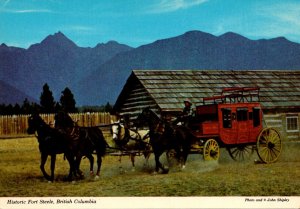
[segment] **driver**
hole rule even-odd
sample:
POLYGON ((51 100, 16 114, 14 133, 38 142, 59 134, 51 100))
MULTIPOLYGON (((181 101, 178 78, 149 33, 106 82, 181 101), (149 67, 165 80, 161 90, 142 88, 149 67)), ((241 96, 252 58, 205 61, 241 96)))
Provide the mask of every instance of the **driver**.
POLYGON ((190 100, 189 99, 185 99, 187 100, 184 100, 184 107, 180 116, 175 120, 173 124, 179 125, 183 125, 188 126, 188 122, 193 113, 192 106, 192 104, 190 100))
POLYGON ((184 117, 188 117, 192 116, 192 105, 191 101, 187 99, 187 100, 184 101, 184 107, 182 112, 182 116, 184 117))

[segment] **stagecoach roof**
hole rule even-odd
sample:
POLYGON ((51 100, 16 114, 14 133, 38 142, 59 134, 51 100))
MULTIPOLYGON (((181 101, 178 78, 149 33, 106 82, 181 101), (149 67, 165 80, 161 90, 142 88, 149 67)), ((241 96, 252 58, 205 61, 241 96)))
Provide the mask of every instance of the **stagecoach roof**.
POLYGON ((232 87, 259 87, 259 99, 261 104, 264 109, 295 109, 300 110, 300 71, 292 70, 251 70, 249 71, 241 70, 167 70, 133 70, 115 104, 115 110, 128 113, 138 111, 146 106, 152 106, 162 111, 180 111, 183 107, 183 101, 188 99, 192 102, 194 106, 203 104, 203 98, 221 94, 222 89, 232 87))

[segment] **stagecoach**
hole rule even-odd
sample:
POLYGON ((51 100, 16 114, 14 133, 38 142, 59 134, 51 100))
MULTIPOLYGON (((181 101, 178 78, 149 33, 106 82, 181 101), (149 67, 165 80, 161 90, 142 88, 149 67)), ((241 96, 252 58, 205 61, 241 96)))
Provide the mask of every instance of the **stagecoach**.
POLYGON ((262 108, 259 102, 259 87, 253 87, 249 88, 241 87, 235 87, 233 88, 224 88, 220 94, 215 96, 203 98, 203 104, 196 106, 195 113, 189 121, 188 126, 195 140, 191 149, 191 153, 202 153, 204 160, 218 160, 220 155, 220 147, 223 147, 227 149, 231 157, 235 160, 243 160, 249 158, 252 153, 256 151, 261 161, 265 163, 271 163, 276 161, 281 153, 282 145, 280 134, 275 128, 264 127, 263 118, 263 113, 262 108))

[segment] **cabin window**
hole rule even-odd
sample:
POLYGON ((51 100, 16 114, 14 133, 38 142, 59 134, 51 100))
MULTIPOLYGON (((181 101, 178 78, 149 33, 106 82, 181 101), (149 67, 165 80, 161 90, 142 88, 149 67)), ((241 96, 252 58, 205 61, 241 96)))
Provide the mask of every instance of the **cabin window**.
POLYGON ((286 117, 286 128, 287 132, 298 132, 299 130, 299 125, 298 116, 290 116, 286 117))
POLYGON ((237 121, 244 121, 248 120, 248 109, 246 108, 237 108, 237 121))
POLYGON ((232 126, 231 113, 231 109, 228 108, 224 109, 226 108, 222 109, 223 124, 223 128, 231 128, 232 126))
POLYGON ((260 108, 253 108, 253 126, 256 127, 260 126, 261 121, 260 116, 260 108))

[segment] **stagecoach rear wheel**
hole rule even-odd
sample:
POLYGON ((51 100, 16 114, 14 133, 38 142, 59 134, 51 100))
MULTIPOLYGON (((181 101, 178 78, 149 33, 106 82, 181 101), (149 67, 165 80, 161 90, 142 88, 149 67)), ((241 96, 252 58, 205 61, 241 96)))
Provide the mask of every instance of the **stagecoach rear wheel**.
POLYGON ((220 155, 220 149, 218 143, 215 139, 209 139, 204 143, 203 152, 203 157, 205 161, 216 160, 218 160, 220 155))
POLYGON ((281 153, 282 147, 281 137, 279 132, 276 129, 272 128, 264 128, 260 133, 257 139, 257 152, 260 159, 262 161, 265 163, 271 163, 277 161, 281 153))
POLYGON ((254 151, 253 145, 241 145, 243 144, 232 147, 228 147, 227 150, 232 159, 236 161, 244 161, 249 160, 252 155, 254 151))

